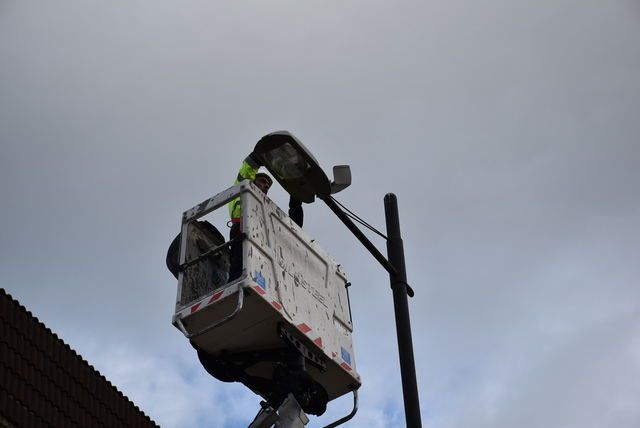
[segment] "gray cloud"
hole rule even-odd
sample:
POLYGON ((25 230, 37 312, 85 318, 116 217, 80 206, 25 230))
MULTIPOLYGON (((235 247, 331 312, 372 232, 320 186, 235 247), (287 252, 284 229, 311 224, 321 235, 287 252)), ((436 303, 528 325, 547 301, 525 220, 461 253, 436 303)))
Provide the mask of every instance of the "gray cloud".
MULTIPOLYGON (((382 196, 390 190, 398 194, 409 279, 418 294, 410 301, 424 425, 436 427, 488 426, 627 427, 637 426, 639 301, 637 260, 640 224, 637 194, 640 126, 636 117, 640 107, 640 11, 633 1, 423 3, 417 2, 149 2, 141 0, 122 5, 68 0, 55 5, 5 1, 0 8, 0 196, 4 202, 0 217, 2 285, 67 341, 163 426, 247 425, 247 408, 259 409, 256 396, 207 377, 181 334, 170 325, 176 285, 163 266, 166 247, 177 231, 181 212, 231 184, 240 162, 260 136, 275 129, 289 129, 301 138, 325 167, 346 162, 352 166, 354 185, 337 197, 379 228, 384 226, 382 196), (180 391, 179 400, 167 395, 167 391, 180 391)), ((307 206, 305 228, 344 265, 351 278, 357 364, 364 380, 356 426, 402 426, 403 417, 391 299, 386 274, 323 206, 307 206)), ((349 409, 349 399, 333 404, 323 422, 349 409)), ((273 199, 284 204, 286 194, 274 188, 273 199)))

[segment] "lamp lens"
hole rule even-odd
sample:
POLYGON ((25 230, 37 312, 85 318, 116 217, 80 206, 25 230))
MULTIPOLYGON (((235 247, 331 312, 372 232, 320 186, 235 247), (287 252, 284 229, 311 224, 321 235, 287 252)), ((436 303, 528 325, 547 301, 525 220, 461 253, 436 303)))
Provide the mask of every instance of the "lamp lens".
POLYGON ((294 148, 290 143, 286 143, 265 153, 264 154, 265 163, 270 166, 271 171, 281 179, 289 180, 303 177, 306 172, 310 167, 308 163, 294 148))

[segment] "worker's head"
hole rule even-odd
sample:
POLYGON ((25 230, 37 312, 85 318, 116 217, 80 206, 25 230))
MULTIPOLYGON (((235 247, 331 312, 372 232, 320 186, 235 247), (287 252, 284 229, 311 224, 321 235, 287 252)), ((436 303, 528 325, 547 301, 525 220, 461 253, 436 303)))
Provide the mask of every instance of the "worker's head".
POLYGON ((273 181, 270 176, 264 173, 257 173, 255 178, 253 182, 258 188, 266 194, 267 194, 269 189, 271 186, 273 181))

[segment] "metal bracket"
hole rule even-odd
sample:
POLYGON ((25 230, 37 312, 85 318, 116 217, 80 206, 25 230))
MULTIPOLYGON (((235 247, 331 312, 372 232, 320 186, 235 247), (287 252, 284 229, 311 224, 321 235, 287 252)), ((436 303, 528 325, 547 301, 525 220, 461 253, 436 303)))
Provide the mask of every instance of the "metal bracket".
POLYGON ((234 238, 220 245, 211 247, 205 252, 193 259, 185 262, 178 267, 178 268, 181 273, 191 266, 203 260, 207 257, 213 254, 217 253, 224 248, 229 246, 233 243, 244 239, 248 236, 244 233, 242 233, 234 238))
POLYGON ((309 419, 293 395, 290 393, 276 411, 264 402, 260 403, 262 407, 255 419, 247 428, 269 428, 274 425, 279 428, 303 428, 308 424, 309 419))
POLYGON ((322 428, 333 428, 338 426, 352 419, 355 415, 358 409, 358 395, 357 390, 353 390, 354 403, 352 411, 347 415, 344 417, 322 428))
POLYGON ((323 373, 326 369, 326 362, 314 353, 296 337, 281 325, 279 327, 279 331, 280 337, 287 341, 294 347, 308 360, 314 365, 323 373))
POLYGON ((182 321, 181 317, 176 317, 176 325, 185 336, 186 338, 190 339, 196 337, 209 331, 229 321, 238 314, 238 312, 242 309, 244 296, 244 289, 242 286, 238 286, 238 302, 235 309, 228 315, 222 319, 204 328, 197 332, 193 333, 189 333, 186 329, 182 321))
POLYGON ((279 419, 278 415, 275 410, 264 401, 260 402, 261 409, 256 416, 248 428, 269 428, 273 426, 279 419))

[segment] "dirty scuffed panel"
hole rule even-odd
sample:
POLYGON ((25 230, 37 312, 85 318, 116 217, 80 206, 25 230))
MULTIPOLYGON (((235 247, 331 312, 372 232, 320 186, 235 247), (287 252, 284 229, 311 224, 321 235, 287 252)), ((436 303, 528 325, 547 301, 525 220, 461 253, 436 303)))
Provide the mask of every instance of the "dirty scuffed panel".
POLYGON ((243 197, 243 206, 248 207, 245 220, 250 232, 250 241, 247 245, 249 256, 245 267, 250 273, 251 277, 256 277, 256 271, 264 282, 264 299, 277 302, 282 308, 281 313, 295 326, 302 326, 301 330, 330 358, 339 360, 342 355, 350 355, 350 366, 354 369, 351 320, 346 289, 347 278, 342 268, 292 220, 265 195, 250 193, 243 197))

